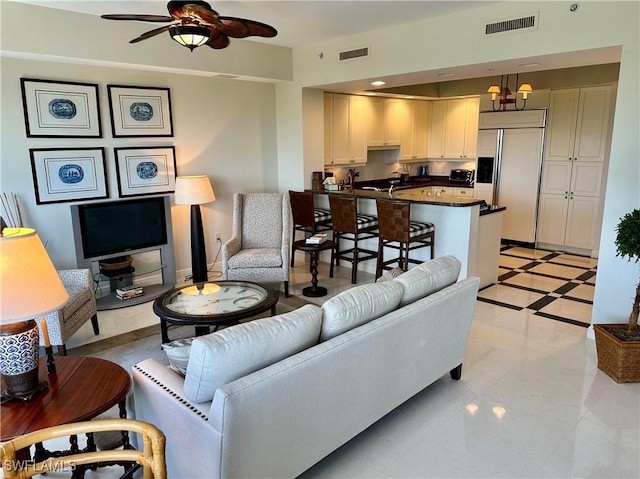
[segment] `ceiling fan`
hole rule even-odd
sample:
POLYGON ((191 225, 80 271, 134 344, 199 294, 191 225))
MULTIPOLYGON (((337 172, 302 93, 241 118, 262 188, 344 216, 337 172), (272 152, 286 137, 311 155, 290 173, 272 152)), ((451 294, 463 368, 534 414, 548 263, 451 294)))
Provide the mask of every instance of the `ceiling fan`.
POLYGON ((172 39, 192 50, 204 44, 215 49, 224 49, 230 44, 229 38, 245 38, 250 36, 273 37, 277 35, 276 29, 267 24, 247 19, 219 15, 206 1, 168 1, 167 8, 170 16, 161 15, 129 14, 104 14, 101 18, 112 20, 130 20, 152 22, 171 22, 170 24, 148 31, 130 41, 130 43, 135 43, 152 37, 168 30, 172 39))

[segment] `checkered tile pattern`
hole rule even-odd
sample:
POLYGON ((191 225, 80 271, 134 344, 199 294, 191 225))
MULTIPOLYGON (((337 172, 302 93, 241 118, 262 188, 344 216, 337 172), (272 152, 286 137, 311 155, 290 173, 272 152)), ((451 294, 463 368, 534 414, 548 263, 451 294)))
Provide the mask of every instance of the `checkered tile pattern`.
POLYGON ((548 251, 525 248, 518 246, 504 245, 501 250, 500 263, 500 273, 497 284, 491 285, 480 291, 478 300, 501 307, 519 311, 525 309, 533 311, 534 316, 586 327, 590 326, 590 320, 597 266, 597 260, 560 251, 548 251))

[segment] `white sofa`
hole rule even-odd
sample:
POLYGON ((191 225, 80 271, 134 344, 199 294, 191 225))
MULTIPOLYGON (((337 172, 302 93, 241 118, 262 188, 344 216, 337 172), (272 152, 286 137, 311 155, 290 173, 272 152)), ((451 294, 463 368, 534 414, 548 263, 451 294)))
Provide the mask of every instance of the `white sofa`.
POLYGON ((248 322, 193 340, 185 378, 152 358, 133 367, 135 409, 136 418, 157 425, 167 436, 167 469, 171 478, 295 477, 316 463, 424 388, 448 373, 455 379, 460 378, 479 282, 475 277, 457 281, 461 263, 451 255, 429 261, 389 281, 354 287, 325 302, 321 309, 310 304, 287 314, 248 322))

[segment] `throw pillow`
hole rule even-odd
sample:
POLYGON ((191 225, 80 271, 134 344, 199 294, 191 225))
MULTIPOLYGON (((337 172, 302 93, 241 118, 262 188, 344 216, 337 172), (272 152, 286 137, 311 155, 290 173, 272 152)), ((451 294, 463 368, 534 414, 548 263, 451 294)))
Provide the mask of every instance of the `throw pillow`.
POLYGON ((384 315, 397 307, 402 296, 403 290, 400 284, 390 281, 357 286, 341 293, 325 302, 322 307, 323 315, 321 341, 325 341, 340 334, 384 315))
POLYGON ((318 343, 322 320, 322 311, 316 305, 305 305, 297 310, 276 316, 252 321, 229 327, 209 335, 195 338, 192 344, 184 385, 184 394, 191 401, 197 403, 211 401, 217 388, 268 366, 310 347, 318 343))
POLYGON ((169 367, 177 373, 185 377, 192 343, 194 338, 190 338, 188 339, 181 339, 166 343, 161 346, 167 356, 169 363, 169 367))
POLYGON ((380 277, 375 281, 377 282, 390 281, 397 277, 405 272, 405 270, 398 266, 390 270, 385 270, 380 277))
POLYGON ((392 280, 403 285, 404 290, 400 304, 401 307, 425 297, 450 285, 456 282, 460 274, 461 264, 459 260, 453 256, 449 255, 434 259, 421 264, 392 280))

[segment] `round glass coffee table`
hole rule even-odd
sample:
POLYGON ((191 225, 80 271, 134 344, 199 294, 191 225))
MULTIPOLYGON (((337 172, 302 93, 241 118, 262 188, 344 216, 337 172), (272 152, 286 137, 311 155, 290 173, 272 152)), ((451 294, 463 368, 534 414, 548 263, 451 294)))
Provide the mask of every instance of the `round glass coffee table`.
POLYGON ((220 281, 199 283, 175 288, 162 295, 154 301, 153 312, 160 317, 162 343, 169 342, 168 331, 169 323, 179 325, 194 325, 196 337, 210 333, 210 326, 218 327, 237 324, 240 320, 249 318, 269 310, 274 316, 278 297, 278 291, 254 283, 238 281, 220 281))

